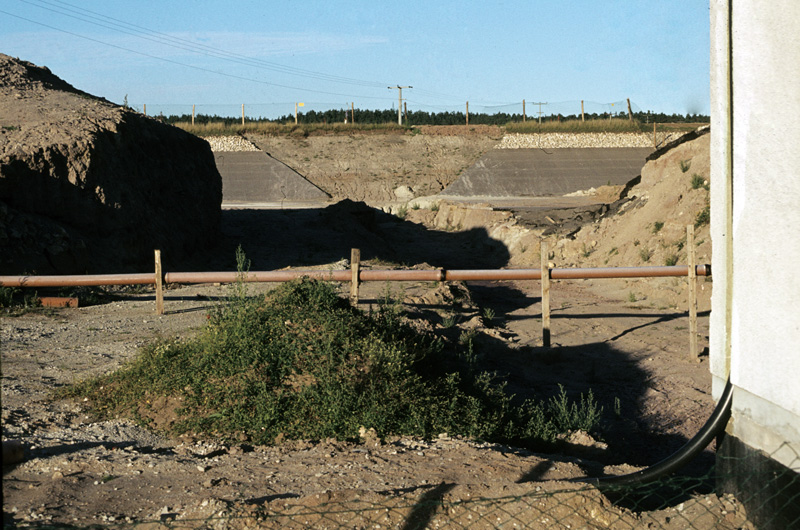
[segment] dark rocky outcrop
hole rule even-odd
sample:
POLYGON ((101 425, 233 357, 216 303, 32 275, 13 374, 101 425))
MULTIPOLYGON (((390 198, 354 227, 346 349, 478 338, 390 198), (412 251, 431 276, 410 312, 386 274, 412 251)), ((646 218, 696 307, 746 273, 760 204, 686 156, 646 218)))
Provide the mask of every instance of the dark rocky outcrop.
POLYGON ((0 274, 111 272, 145 272, 152 269, 153 249, 162 249, 166 266, 177 265, 212 242, 220 226, 221 180, 208 143, 179 129, 75 89, 45 69, 0 54, 0 274))

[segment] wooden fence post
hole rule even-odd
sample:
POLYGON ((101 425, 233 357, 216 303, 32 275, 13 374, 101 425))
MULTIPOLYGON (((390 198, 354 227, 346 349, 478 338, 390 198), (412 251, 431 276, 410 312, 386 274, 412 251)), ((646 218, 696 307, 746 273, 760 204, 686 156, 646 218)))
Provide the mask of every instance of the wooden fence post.
POLYGON ((691 225, 687 225, 687 238, 688 270, 689 325, 690 341, 689 356, 689 360, 695 362, 699 361, 698 351, 697 307, 697 288, 696 265, 696 249, 694 241, 694 227, 691 225))
POLYGON ((143 115, 147 116, 146 108, 146 104, 143 104, 143 115))
POLYGON ((467 100, 466 105, 466 124, 468 127, 469 123, 469 103, 467 100))
POLYGON ((628 117, 629 121, 632 121, 633 117, 633 115, 630 100, 631 99, 627 98, 627 103, 628 117))
POLYGON ((155 311, 157 315, 164 315, 163 280, 161 254, 160 250, 157 249, 154 251, 155 263, 155 275, 156 297, 156 309, 155 311))
POLYGON ((242 104, 242 126, 246 125, 245 124, 245 106, 246 105, 242 104))
POLYGON ((195 121, 195 104, 193 104, 192 107, 192 122, 191 122, 194 127, 195 121))
POLYGON ((542 334, 543 346, 547 348, 550 347, 550 270, 548 263, 548 251, 546 241, 541 241, 541 287, 542 295, 541 299, 542 311, 542 334))
POLYGON ((526 103, 524 98, 522 101, 522 108, 523 110, 522 114, 523 122, 526 122, 526 103))
POLYGON ((656 123, 654 120, 653 127, 653 144, 654 148, 657 148, 656 129, 656 123))
POLYGON ((354 248, 351 251, 351 257, 350 261, 351 269, 351 283, 350 296, 351 304, 355 305, 358 303, 359 293, 359 284, 360 262, 360 249, 354 248))
POLYGON ((581 120, 582 122, 585 121, 584 108, 584 100, 581 100, 581 120))

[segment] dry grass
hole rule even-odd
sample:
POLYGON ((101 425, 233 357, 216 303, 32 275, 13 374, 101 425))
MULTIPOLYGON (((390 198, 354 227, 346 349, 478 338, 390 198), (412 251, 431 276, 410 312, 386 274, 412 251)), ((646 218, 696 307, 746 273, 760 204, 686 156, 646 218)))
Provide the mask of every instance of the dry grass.
POLYGON ((410 131, 410 127, 400 126, 395 123, 373 124, 345 124, 341 123, 329 124, 303 124, 264 122, 251 122, 228 124, 221 122, 216 122, 193 125, 189 122, 175 122, 174 125, 192 134, 205 137, 210 136, 226 136, 246 134, 258 134, 284 136, 307 136, 317 134, 347 134, 355 132, 405 132, 410 131))

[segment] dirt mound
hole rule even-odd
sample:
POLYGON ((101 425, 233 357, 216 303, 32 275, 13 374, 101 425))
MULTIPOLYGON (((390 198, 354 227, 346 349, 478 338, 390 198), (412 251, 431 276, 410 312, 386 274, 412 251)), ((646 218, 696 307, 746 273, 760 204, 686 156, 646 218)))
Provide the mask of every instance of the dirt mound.
POLYGON ((0 79, 0 88, 30 91, 53 90, 72 93, 83 96, 94 97, 77 89, 51 72, 47 67, 39 67, 29 62, 20 60, 0 54, 0 61, 2 61, 2 75, 0 79))
POLYGON ((222 183, 208 144, 197 137, 78 90, 44 68, 0 54, 0 250, 0 274, 138 271, 151 269, 153 248, 163 249, 168 263, 188 257, 192 250, 207 243, 219 227, 222 183))

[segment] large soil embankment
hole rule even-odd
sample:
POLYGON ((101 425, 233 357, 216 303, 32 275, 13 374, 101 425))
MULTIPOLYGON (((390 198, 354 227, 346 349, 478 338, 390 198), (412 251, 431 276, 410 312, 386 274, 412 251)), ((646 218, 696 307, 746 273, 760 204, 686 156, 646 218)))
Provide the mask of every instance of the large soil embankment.
POLYGON ((44 68, 0 54, 0 274, 109 272, 151 270, 153 249, 162 248, 169 263, 184 258, 211 241, 220 226, 221 182, 208 143, 179 129, 79 91, 44 68))

